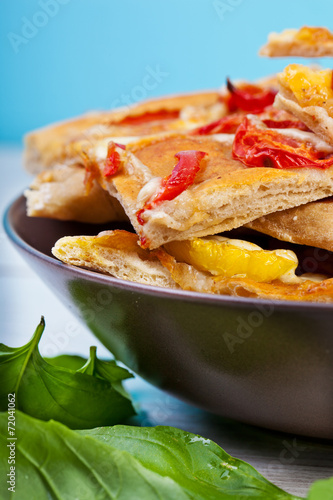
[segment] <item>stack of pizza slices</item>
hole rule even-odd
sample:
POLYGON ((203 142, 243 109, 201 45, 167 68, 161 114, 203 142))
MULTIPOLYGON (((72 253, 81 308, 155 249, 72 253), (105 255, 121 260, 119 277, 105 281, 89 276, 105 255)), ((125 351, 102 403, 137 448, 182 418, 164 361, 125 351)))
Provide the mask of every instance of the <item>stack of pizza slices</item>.
MULTIPOLYGON (((210 293, 262 298, 328 302, 333 301, 332 255, 333 245, 333 152, 333 96, 332 71, 293 64, 286 67, 282 73, 253 84, 229 81, 221 90, 166 97, 107 112, 97 112, 30 133, 26 138, 25 162, 28 170, 38 175, 26 193, 28 215, 100 224, 128 221, 129 230, 107 230, 95 236, 64 237, 57 241, 51 252, 63 262, 149 285, 210 293), (312 274, 302 266, 301 257, 309 254, 309 248, 322 253, 312 274)), ((267 45, 261 49, 261 55, 317 57, 333 56, 333 36, 326 28, 305 28, 270 35, 267 45)))

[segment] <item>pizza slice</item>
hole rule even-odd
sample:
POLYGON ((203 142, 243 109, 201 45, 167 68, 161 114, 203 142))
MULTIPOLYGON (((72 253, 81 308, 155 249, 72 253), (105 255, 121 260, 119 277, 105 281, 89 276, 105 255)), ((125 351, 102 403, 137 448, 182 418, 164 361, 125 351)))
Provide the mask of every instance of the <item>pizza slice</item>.
POLYGON ((225 114, 226 108, 220 98, 221 94, 217 91, 208 91, 189 94, 182 94, 144 101, 134 105, 109 111, 94 112, 66 121, 58 123, 31 132, 25 136, 25 146, 24 161, 26 169, 31 173, 36 174, 59 163, 66 164, 81 163, 80 150, 80 144, 87 142, 92 143, 101 139, 117 137, 119 142, 131 138, 162 133, 169 131, 187 129, 221 117, 225 114))
POLYGON ((279 33, 272 33, 269 35, 267 44, 260 49, 259 53, 261 56, 274 57, 285 57, 296 56, 313 58, 314 57, 322 57, 326 56, 331 57, 333 56, 333 34, 327 28, 319 27, 311 27, 305 26, 299 29, 287 29, 279 33))
POLYGON ((333 279, 318 275, 306 275, 298 276, 294 273, 298 263, 296 255, 291 250, 281 250, 267 251, 249 242, 217 236, 172 242, 159 249, 151 251, 139 247, 137 235, 123 231, 104 231, 97 236, 81 236, 65 237, 58 240, 52 250, 53 255, 65 263, 108 274, 120 279, 156 286, 174 289, 178 288, 197 292, 246 297, 323 302, 333 302, 333 279))
POLYGON ((333 159, 327 151, 327 144, 321 144, 314 134, 308 133, 308 142, 294 136, 295 130, 286 131, 269 129, 255 116, 245 117, 236 134, 220 134, 208 136, 178 135, 161 139, 143 139, 124 148, 111 142, 103 161, 91 158, 87 167, 90 175, 119 200, 140 237, 142 246, 152 249, 174 240, 180 240, 217 233, 241 226, 263 215, 303 204, 333 194, 333 159))
POLYGON ((25 194, 27 199, 27 215, 32 216, 100 223, 127 219, 119 202, 93 182, 87 188, 83 163, 84 152, 88 147, 93 148, 97 157, 100 150, 106 147, 111 137, 124 144, 141 136, 170 134, 179 128, 187 129, 220 116, 224 113, 225 105, 219 101, 220 94, 216 91, 166 97, 138 104, 130 108, 108 112, 93 113, 62 123, 53 125, 28 134, 26 138, 25 163, 28 170, 33 173, 40 172, 25 194), (182 113, 186 114, 186 119, 181 116, 182 113))
POLYGON ((127 107, 101 112, 92 112, 67 121, 61 122, 31 132, 25 136, 25 150, 24 157, 26 170, 35 174, 59 164, 81 164, 80 150, 83 143, 116 138, 118 142, 125 143, 137 137, 155 135, 161 133, 190 130, 218 119, 232 112, 239 110, 253 112, 253 105, 262 109, 269 104, 273 103, 277 88, 277 81, 275 75, 260 80, 253 85, 246 82, 239 82, 236 86, 231 84, 218 90, 205 91, 166 96, 145 101, 127 107), (232 85, 234 92, 228 90, 232 85))
POLYGON ((220 118, 226 114, 239 115, 243 116, 246 110, 259 111, 272 104, 276 93, 276 79, 270 76, 255 85, 244 82, 234 85, 229 82, 228 86, 218 91, 203 92, 173 96, 147 101, 125 109, 87 115, 64 123, 51 126, 29 134, 26 139, 26 167, 33 172, 41 171, 26 193, 28 215, 87 222, 104 222, 124 219, 125 215, 119 203, 106 192, 99 192, 95 182, 89 183, 87 190, 84 169, 80 172, 79 167, 83 167, 86 149, 92 150, 97 158, 106 151, 108 142, 112 139, 124 145, 141 137, 160 137, 173 134, 179 129, 187 131, 220 118))

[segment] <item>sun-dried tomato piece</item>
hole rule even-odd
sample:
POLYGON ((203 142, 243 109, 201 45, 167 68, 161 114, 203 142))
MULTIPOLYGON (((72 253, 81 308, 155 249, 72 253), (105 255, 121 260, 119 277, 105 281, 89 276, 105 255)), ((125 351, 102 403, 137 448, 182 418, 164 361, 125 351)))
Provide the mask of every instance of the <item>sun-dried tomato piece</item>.
POLYGON ((256 85, 250 84, 242 84, 237 87, 227 78, 227 87, 231 95, 228 101, 228 106, 230 111, 234 111, 238 109, 246 112, 255 114, 260 113, 268 106, 273 104, 277 91, 273 89, 265 89, 256 85))
POLYGON ((269 167, 283 169, 304 167, 326 169, 333 165, 333 156, 316 150, 313 146, 309 146, 303 142, 286 136, 274 130, 265 128, 260 128, 246 116, 236 133, 233 145, 233 156, 245 165, 249 167, 269 167))

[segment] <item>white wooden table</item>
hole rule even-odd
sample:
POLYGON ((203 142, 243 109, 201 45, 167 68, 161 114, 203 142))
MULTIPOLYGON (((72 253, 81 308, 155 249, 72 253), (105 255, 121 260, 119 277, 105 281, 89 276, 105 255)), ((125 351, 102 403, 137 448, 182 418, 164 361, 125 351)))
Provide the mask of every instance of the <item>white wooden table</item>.
MULTIPOLYGON (((134 398, 139 414, 134 421, 140 425, 170 425, 199 434, 216 442, 229 453, 250 463, 275 484, 295 495, 305 496, 309 486, 314 480, 333 476, 333 443, 280 433, 253 427, 218 417, 192 407, 173 398, 153 387, 138 377, 127 382, 127 388, 134 398)), ((90 345, 97 345, 99 357, 108 357, 108 352, 82 324, 59 302, 42 282, 25 263, 10 244, 1 225, 0 232, 0 317, 1 321, 0 341, 11 346, 20 346, 28 341, 43 314, 46 319, 46 329, 40 348, 42 354, 51 356, 63 353, 75 353, 87 356, 90 345), (64 333, 72 331, 71 336, 64 333)), ((30 176, 23 171, 21 164, 21 149, 12 147, 1 147, 0 152, 1 181, 0 186, 0 208, 1 214, 11 200, 21 193, 31 180, 30 176)))

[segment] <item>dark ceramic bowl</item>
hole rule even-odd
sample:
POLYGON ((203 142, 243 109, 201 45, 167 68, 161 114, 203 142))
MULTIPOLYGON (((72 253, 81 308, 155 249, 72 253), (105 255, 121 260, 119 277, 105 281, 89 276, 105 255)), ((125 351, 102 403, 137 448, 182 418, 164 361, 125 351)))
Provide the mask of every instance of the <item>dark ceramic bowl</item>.
POLYGON ((268 428, 316 437, 333 438, 333 306, 324 304, 274 301, 218 296, 158 288, 124 281, 64 264, 52 257, 50 250, 56 240, 64 235, 95 234, 106 227, 25 217, 25 200, 21 196, 8 209, 5 215, 5 228, 9 237, 24 258, 66 306, 84 321, 95 335, 114 355, 131 369, 153 384, 188 402, 220 415, 268 428))

